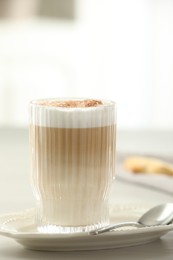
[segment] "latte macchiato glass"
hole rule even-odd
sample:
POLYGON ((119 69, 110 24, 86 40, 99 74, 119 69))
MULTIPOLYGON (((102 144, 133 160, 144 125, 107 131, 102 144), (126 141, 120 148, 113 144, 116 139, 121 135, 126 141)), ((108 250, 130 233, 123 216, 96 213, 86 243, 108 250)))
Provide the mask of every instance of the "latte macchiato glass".
POLYGON ((33 191, 37 202, 36 213, 36 223, 40 232, 57 232, 61 233, 84 232, 109 224, 109 214, 108 201, 110 189, 114 178, 115 162, 115 146, 116 110, 114 102, 105 100, 79 99, 56 99, 35 100, 30 103, 30 136, 31 158, 31 178, 33 191))

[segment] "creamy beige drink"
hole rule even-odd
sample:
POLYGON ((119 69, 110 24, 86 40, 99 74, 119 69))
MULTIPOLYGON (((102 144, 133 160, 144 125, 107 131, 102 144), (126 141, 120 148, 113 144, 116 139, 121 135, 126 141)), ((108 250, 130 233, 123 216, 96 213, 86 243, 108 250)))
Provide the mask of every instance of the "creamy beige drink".
POLYGON ((60 100, 47 100, 35 101, 31 103, 30 139, 32 166, 32 184, 35 195, 37 199, 37 223, 40 231, 47 232, 67 232, 88 231, 93 228, 100 227, 109 223, 108 200, 109 193, 114 174, 115 148, 115 108, 114 103, 109 101, 85 100, 80 99, 70 100, 60 100))

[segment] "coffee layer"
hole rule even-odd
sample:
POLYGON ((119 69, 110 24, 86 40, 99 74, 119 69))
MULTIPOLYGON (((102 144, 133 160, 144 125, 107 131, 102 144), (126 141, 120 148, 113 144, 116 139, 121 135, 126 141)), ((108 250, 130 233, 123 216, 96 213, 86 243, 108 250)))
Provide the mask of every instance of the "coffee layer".
POLYGON ((31 125, 30 130, 30 136, 32 151, 32 180, 36 196, 40 204, 38 214, 38 224, 46 225, 79 226, 92 225, 96 223, 104 224, 108 224, 108 210, 107 205, 108 193, 114 174, 115 146, 115 125, 105 127, 89 128, 82 128, 76 129, 40 127, 31 125))

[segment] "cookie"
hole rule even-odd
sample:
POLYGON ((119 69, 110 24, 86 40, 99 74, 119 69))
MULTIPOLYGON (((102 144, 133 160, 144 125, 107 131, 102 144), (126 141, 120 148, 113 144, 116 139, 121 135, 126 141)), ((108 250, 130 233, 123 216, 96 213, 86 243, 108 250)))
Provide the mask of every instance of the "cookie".
POLYGON ((126 158, 123 163, 125 170, 135 173, 144 173, 148 174, 151 173, 160 174, 164 174, 168 175, 173 176, 173 166, 170 164, 166 162, 155 158, 149 157, 136 156, 133 156, 126 158))

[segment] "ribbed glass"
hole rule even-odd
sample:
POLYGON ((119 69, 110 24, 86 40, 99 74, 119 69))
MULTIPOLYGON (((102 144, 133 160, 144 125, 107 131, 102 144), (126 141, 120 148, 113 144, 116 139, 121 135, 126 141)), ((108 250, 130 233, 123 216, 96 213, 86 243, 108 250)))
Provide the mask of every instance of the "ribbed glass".
POLYGON ((44 232, 59 232, 61 233, 86 231, 109 224, 109 216, 108 201, 110 188, 114 177, 115 161, 115 106, 114 102, 108 101, 103 101, 103 105, 95 107, 78 108, 53 107, 44 105, 40 105, 38 101, 34 101, 30 103, 30 136, 31 158, 31 178, 33 190, 37 203, 37 208, 36 221, 39 231, 44 232))

